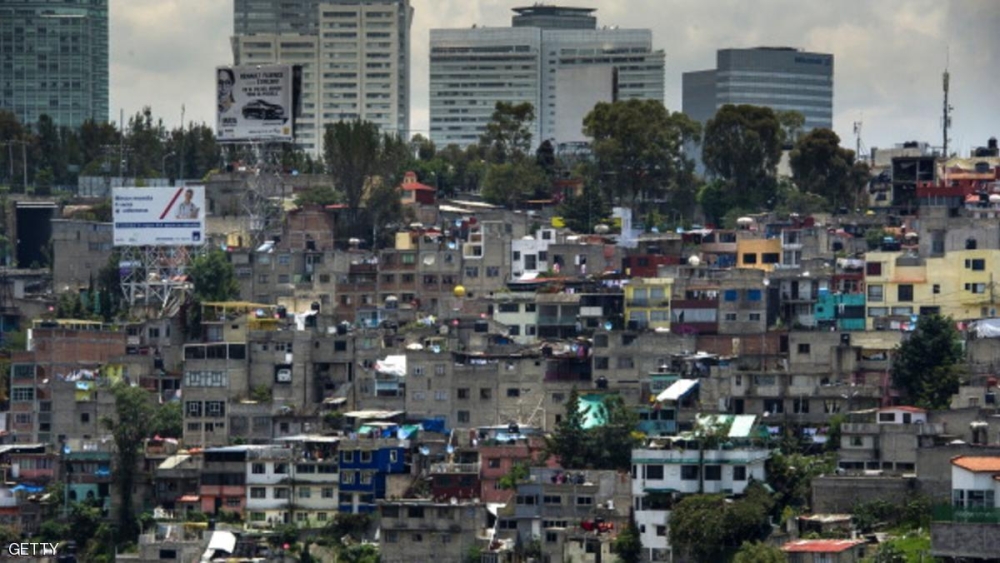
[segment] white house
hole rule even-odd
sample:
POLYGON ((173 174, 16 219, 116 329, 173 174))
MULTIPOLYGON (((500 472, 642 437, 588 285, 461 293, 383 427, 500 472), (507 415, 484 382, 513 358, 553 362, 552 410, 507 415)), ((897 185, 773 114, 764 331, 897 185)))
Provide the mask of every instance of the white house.
POLYGON ((761 437, 756 415, 711 415, 698 417, 698 425, 704 432, 707 428, 714 436, 710 441, 702 439, 700 433, 687 433, 679 436, 651 438, 645 447, 632 450, 632 492, 635 515, 643 546, 650 561, 669 561, 668 525, 671 505, 684 495, 702 493, 742 494, 751 480, 766 481, 765 461, 770 457, 770 451, 761 437))
POLYGON ((499 293, 495 295, 494 311, 493 316, 494 320, 508 327, 508 334, 517 344, 528 345, 536 342, 537 328, 537 308, 535 300, 535 292, 529 293, 499 293))
POLYGON ((539 229, 534 236, 527 236, 521 239, 511 241, 511 279, 518 279, 530 274, 544 273, 549 269, 548 246, 556 241, 556 229, 539 229))
POLYGON ((978 508, 1000 508, 1000 456, 957 456, 951 460, 952 468, 952 505, 957 508, 971 509, 978 508))

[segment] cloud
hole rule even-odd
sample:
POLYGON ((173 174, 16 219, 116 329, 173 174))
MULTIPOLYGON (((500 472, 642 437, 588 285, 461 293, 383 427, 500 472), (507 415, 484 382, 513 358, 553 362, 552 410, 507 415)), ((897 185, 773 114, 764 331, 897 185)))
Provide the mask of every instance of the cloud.
MULTIPOLYGON (((863 141, 866 146, 888 146, 911 139, 939 144, 942 102, 941 74, 950 58, 953 116, 952 146, 963 151, 985 143, 988 136, 1000 134, 1000 111, 995 110, 1000 78, 995 70, 1000 49, 1000 2, 993 0, 878 0, 845 0, 834 2, 815 0, 626 0, 581 0, 570 5, 597 8, 598 25, 653 29, 654 47, 666 51, 666 106, 680 110, 681 73, 713 67, 717 48, 785 45, 835 54, 834 127, 846 145, 854 146, 853 121, 864 120, 863 141)), ((186 103, 188 119, 213 122, 211 70, 218 64, 231 64, 232 0, 111 0, 112 38, 112 107, 115 120, 119 106, 131 114, 147 104, 170 125, 179 121, 179 104, 186 103)), ((428 44, 430 28, 505 27, 510 25, 511 8, 530 4, 521 0, 411 0, 415 13, 411 36, 411 129, 426 132, 428 121, 428 44)))

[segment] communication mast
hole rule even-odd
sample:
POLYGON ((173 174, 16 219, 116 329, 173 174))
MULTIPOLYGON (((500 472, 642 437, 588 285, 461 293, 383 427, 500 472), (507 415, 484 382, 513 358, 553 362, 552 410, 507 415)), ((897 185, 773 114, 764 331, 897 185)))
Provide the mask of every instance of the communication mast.
POLYGON ((943 156, 946 160, 949 156, 948 150, 949 140, 948 132, 951 126, 951 112, 954 108, 949 103, 950 74, 946 63, 946 69, 943 74, 943 108, 942 123, 943 145, 943 156))
POLYGON ((282 143, 262 143, 252 142, 247 145, 249 161, 246 167, 248 174, 245 181, 241 201, 246 233, 249 238, 248 246, 255 249, 266 242, 275 230, 280 230, 284 211, 285 185, 282 177, 281 158, 282 143))

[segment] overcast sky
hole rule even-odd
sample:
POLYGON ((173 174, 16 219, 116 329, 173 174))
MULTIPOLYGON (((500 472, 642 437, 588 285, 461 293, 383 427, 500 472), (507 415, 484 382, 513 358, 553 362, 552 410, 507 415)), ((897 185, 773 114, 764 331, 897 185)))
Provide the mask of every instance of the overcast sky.
MULTIPOLYGON (((964 154, 972 147, 985 145, 988 137, 1000 135, 1000 1, 996 0, 679 0, 579 0, 562 5, 597 8, 598 25, 632 28, 652 27, 654 48, 666 51, 666 106, 680 111, 681 73, 713 67, 717 48, 784 45, 835 54, 834 128, 846 146, 854 147, 853 122, 863 121, 862 140, 864 147, 887 147, 910 139, 941 145, 942 73, 949 59, 953 113, 952 147, 964 154)), ((180 123, 182 105, 186 106, 186 120, 214 124, 214 66, 231 63, 232 0, 110 0, 111 38, 111 119, 117 123, 120 109, 128 116, 147 105, 171 127, 180 123)), ((418 133, 428 129, 428 40, 430 27, 509 26, 510 8, 532 3, 507 0, 411 0, 416 12, 411 33, 411 128, 418 133)))

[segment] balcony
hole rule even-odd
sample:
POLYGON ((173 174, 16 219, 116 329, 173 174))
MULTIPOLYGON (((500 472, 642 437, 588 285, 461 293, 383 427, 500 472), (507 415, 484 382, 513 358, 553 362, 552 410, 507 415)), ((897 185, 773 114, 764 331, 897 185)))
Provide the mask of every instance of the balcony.
POLYGON ((958 507, 951 505, 937 505, 932 508, 932 522, 972 523, 983 524, 1000 524, 1000 508, 984 507, 970 508, 958 507))
POLYGON ((571 317, 565 316, 538 316, 537 325, 552 326, 574 326, 577 322, 576 316, 571 317))
POLYGON ((435 463, 430 466, 430 474, 447 474, 466 473, 479 474, 482 464, 478 463, 435 463))

